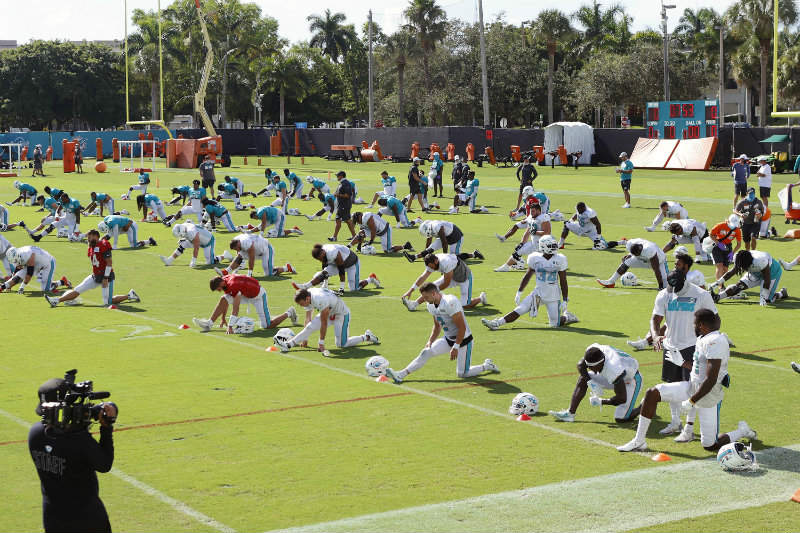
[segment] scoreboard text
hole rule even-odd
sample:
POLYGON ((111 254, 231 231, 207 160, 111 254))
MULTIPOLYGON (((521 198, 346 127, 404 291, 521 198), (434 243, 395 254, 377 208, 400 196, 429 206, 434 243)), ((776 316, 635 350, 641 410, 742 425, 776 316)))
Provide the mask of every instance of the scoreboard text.
POLYGON ((714 137, 718 135, 718 100, 696 100, 695 101, 659 102, 648 102, 645 120, 649 138, 668 139, 695 139, 703 137, 714 137))

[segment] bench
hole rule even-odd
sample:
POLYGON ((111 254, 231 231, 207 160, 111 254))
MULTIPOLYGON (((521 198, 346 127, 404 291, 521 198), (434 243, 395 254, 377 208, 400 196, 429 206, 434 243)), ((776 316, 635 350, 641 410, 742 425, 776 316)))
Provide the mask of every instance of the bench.
POLYGON ((355 160, 360 158, 360 148, 355 145, 331 145, 330 150, 331 153, 336 152, 343 152, 345 160, 355 160))

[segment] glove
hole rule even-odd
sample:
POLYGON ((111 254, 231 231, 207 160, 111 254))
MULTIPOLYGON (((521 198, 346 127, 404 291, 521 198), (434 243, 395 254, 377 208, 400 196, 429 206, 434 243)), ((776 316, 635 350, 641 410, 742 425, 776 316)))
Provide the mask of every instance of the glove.
POLYGON ((602 399, 598 396, 590 396, 589 402, 591 406, 595 407, 603 405, 602 404, 602 399))
POLYGON ((515 304, 518 305, 520 304, 521 298, 521 293, 522 292, 518 291, 515 296, 515 304))
POLYGON ((341 286, 339 289, 335 291, 335 294, 338 296, 344 296, 344 290, 341 286))
POLYGON ((20 285, 19 289, 17 290, 17 294, 23 294, 24 290, 24 285, 20 285))
POLYGON ((690 400, 692 399, 687 399, 682 402, 681 406, 681 410, 685 412, 685 411, 689 411, 691 408, 695 407, 695 404, 690 400))
POLYGON ((673 348, 671 348, 666 350, 666 355, 667 360, 674 364, 678 366, 682 366, 684 362, 683 356, 681 355, 679 351, 673 348))
POLYGON ((716 245, 718 248, 724 251, 727 251, 727 247, 724 243, 720 242, 717 242, 716 245))

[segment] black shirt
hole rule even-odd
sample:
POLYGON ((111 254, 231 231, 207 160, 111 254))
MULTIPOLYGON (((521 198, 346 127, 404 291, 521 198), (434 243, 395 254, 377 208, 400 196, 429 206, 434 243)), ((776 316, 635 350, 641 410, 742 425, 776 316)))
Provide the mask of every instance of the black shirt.
POLYGON ((757 198, 751 202, 749 199, 745 198, 736 205, 735 210, 742 214, 743 220, 743 224, 753 224, 755 221, 756 210, 762 217, 765 211, 762 201, 757 198))
POLYGON ((538 174, 533 164, 523 164, 517 168, 517 179, 520 179, 521 174, 521 182, 525 185, 530 185, 534 179, 538 176, 538 174))
POLYGON ((413 164, 409 171, 408 176, 408 180, 409 186, 413 189, 419 188, 419 182, 417 181, 419 178, 419 167, 413 164))
POLYGON ((346 211, 350 209, 352 205, 353 189, 349 181, 345 178, 339 181, 340 182, 335 192, 337 196, 338 210, 342 211, 346 211), (347 195, 346 199, 337 195, 347 195))

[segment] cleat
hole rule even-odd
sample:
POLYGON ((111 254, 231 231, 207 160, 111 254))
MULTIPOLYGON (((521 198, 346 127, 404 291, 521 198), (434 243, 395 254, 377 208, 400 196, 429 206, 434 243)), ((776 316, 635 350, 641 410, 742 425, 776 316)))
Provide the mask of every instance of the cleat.
POLYGON ((25 222, 21 220, 18 223, 19 226, 23 228, 26 228, 25 222))
POLYGON ((482 305, 486 305, 487 303, 487 296, 485 292, 481 292, 479 296, 479 298, 481 302, 482 305))
POLYGON ((409 300, 406 298, 401 298, 402 303, 404 304, 409 311, 413 312, 418 307, 418 303, 414 300, 409 300))
POLYGON ((565 409, 561 411, 549 411, 549 414, 556 418, 557 421, 566 422, 574 422, 574 414, 570 413, 568 409, 565 409))
POLYGON ((407 252, 408 251, 403 251, 403 256, 411 263, 413 263, 415 261, 415 257, 407 252))
POLYGON ((684 426, 684 427, 677 437, 673 438, 675 442, 684 443, 694 441, 693 424, 688 424, 684 426))
POLYGON ((41 234, 39 235, 31 235, 31 237, 35 242, 39 242, 41 240, 42 236, 41 234))
POLYGON ((222 255, 223 259, 229 261, 233 260, 233 255, 227 250, 225 250, 222 255))
POLYGON ((627 340, 627 344, 634 348, 636 350, 645 350, 649 348, 650 344, 646 339, 639 339, 635 341, 627 340))
POLYGON ((82 300, 80 298, 77 298, 63 302, 65 306, 76 306, 81 304, 82 300))
POLYGON ((314 221, 315 219, 315 217, 310 215, 306 215, 308 214, 304 215, 309 221, 314 221))
POLYGON ((157 243, 153 237, 149 237, 148 242, 151 246, 156 246, 157 244, 157 243))
POLYGON ((792 270, 793 266, 788 262, 785 261, 781 259, 779 261, 782 266, 784 270, 788 271, 792 270))
POLYGON ((788 292, 786 288, 785 287, 781 289, 779 293, 780 295, 780 299, 784 299, 788 297, 788 292))
POLYGON ((621 452, 642 451, 647 449, 647 445, 645 440, 638 441, 634 438, 626 444, 621 446, 617 446, 617 450, 621 452))
POLYGON ((658 431, 660 435, 669 435, 675 433, 682 432, 682 426, 680 422, 676 424, 670 423, 664 428, 658 431))
POLYGON ((653 232, 655 231, 655 227, 653 226, 645 226, 644 229, 649 232, 653 232))
POLYGON ((303 233, 301 229, 297 226, 294 226, 292 229, 295 233, 299 235, 303 235, 303 233))
POLYGON ((397 375, 393 369, 387 367, 386 372, 386 376, 392 379, 395 384, 401 384, 404 380, 398 376, 397 375))
POLYGON ((493 373, 500 373, 499 367, 494 363, 492 359, 485 359, 483 365, 485 370, 490 372, 493 373))
POLYGON ((508 272, 512 270, 512 269, 509 265, 505 264, 502 265, 494 269, 495 272, 508 272))
POLYGON ((298 316, 296 311, 294 307, 292 306, 286 310, 286 313, 288 317, 291 321, 294 326, 296 326, 299 324, 298 320, 298 316))
POLYGON ((606 280, 596 279, 597 282, 602 286, 606 288, 614 288, 616 283, 609 280, 606 280))
POLYGON ((228 275, 228 273, 227 269, 221 269, 217 267, 214 267, 214 271, 221 277, 228 275))
POLYGON ((287 273, 289 273, 296 274, 297 272, 291 263, 286 263, 285 268, 287 273))
POLYGON ((579 322, 579 320, 576 315, 568 311, 566 311, 563 316, 564 320, 564 325, 567 325, 579 322))
POLYGON ((128 294, 127 296, 129 301, 136 303, 141 301, 141 299, 137 293, 132 289, 131 289, 128 294))
POLYGON ((336 238, 335 238, 331 236, 332 237, 328 237, 327 240, 331 242, 335 242, 336 240, 336 238))
POLYGON ((170 266, 171 264, 171 258, 166 257, 162 255, 159 255, 160 260, 166 265, 164 266, 170 266))
POLYGON ((370 330, 368 328, 363 335, 365 339, 365 341, 369 342, 373 344, 380 344, 378 337, 370 330))
POLYGON ((481 260, 484 260, 485 258, 485 257, 480 251, 476 249, 473 253, 474 258, 481 260))
POLYGON ((63 286, 67 288, 67 289, 71 289, 73 286, 69 280, 64 276, 61 276, 63 277, 59 280, 62 282, 63 286))
POLYGON ((506 239, 505 236, 498 234, 500 233, 495 233, 496 238, 502 243, 503 241, 504 243, 506 239))
POLYGON ((738 424, 737 429, 744 432, 743 437, 748 439, 752 441, 757 438, 757 432, 750 428, 746 421, 739 421, 738 424))
POLYGON ((404 249, 407 250, 413 250, 413 247, 409 240, 403 246, 404 249))
POLYGON ((193 323, 199 327, 202 331, 206 332, 210 331, 213 326, 213 322, 209 319, 205 319, 193 318, 193 323))
POLYGON ((791 368, 796 372, 800 373, 800 364, 799 364, 796 362, 791 362, 791 368))
POLYGON ((631 206, 630 204, 626 202, 626 203, 621 206, 623 208, 630 208, 631 206))
POLYGON ((563 249, 565 248, 565 244, 561 244, 559 247, 559 249, 563 249))
POLYGON ((383 287, 381 285, 379 280, 375 274, 376 273, 371 273, 368 278, 368 282, 372 283, 375 287, 379 289, 383 287))
POLYGON ((489 319, 482 318, 481 323, 489 329, 493 331, 497 330, 500 326, 499 325, 495 319, 489 319))
POLYGON ((59 298, 57 297, 53 297, 45 295, 45 298, 51 307, 51 308, 55 308, 58 304, 59 302, 59 298))

